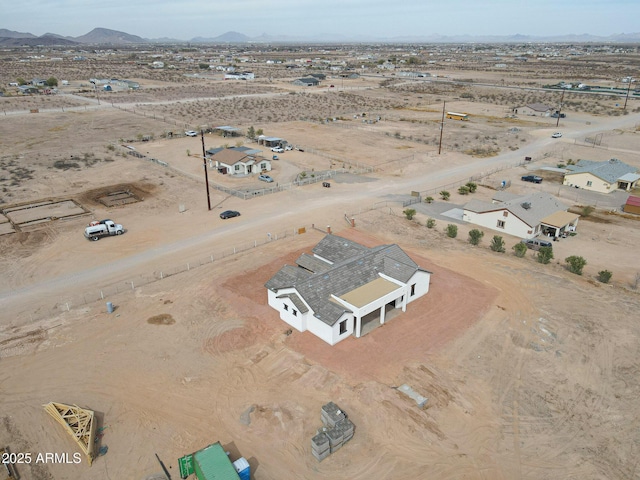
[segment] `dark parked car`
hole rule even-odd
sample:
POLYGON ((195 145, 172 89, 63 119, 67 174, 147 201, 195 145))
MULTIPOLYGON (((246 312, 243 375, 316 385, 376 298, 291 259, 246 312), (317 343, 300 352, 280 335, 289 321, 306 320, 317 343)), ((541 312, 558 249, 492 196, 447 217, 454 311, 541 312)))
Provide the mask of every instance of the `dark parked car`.
POLYGON ((231 210, 228 210, 221 213, 220 216, 221 219, 226 219, 235 217, 240 216, 240 212, 231 210))
POLYGON ((544 240, 534 239, 525 239, 521 241, 521 242, 525 244, 527 248, 538 251, 541 247, 552 247, 552 243, 548 241, 544 240))
POLYGON ((521 179, 523 181, 535 183, 539 184, 543 181, 542 177, 537 176, 533 175, 525 175, 527 176, 522 176, 521 179))

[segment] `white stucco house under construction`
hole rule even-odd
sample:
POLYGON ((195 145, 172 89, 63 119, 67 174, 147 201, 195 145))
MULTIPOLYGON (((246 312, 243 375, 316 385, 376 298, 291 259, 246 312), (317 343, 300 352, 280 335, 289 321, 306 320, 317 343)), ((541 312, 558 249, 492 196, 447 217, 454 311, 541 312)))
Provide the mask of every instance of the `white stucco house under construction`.
POLYGON ((405 313, 408 304, 428 293, 431 273, 417 265, 398 245, 385 245, 369 248, 339 236, 328 234, 312 250, 312 255, 302 254, 296 261, 296 266, 285 265, 265 284, 268 294, 268 304, 278 312, 281 319, 298 331, 309 331, 329 344, 334 345, 350 336, 361 337, 363 326, 372 322, 383 324, 390 311, 398 309, 405 313))

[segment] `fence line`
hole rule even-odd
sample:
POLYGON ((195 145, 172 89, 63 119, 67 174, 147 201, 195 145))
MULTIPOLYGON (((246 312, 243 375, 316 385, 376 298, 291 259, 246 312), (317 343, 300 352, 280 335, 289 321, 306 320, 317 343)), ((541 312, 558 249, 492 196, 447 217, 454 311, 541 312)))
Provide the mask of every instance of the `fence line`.
MULTIPOLYGON (((119 295, 129 292, 135 293, 139 288, 210 264, 228 257, 246 252, 266 245, 275 241, 286 239, 304 233, 309 227, 298 227, 288 229, 275 234, 267 233, 264 237, 222 248, 200 258, 180 264, 161 268, 120 281, 101 286, 94 290, 89 290, 70 296, 62 297, 53 308, 47 311, 39 309, 35 312, 19 314, 16 318, 21 319, 27 318, 33 321, 44 319, 80 307, 100 301, 114 300, 119 295)), ((326 233, 312 225, 312 229, 326 233)))

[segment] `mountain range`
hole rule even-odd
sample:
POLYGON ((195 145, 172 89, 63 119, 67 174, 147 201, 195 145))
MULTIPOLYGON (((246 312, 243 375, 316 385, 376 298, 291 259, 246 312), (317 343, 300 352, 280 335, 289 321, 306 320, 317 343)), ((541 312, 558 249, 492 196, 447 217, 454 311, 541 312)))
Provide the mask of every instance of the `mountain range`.
POLYGON ((102 28, 95 28, 86 34, 77 37, 65 36, 53 33, 36 36, 30 33, 19 32, 0 28, 0 46, 12 47, 27 46, 68 46, 92 44, 97 45, 118 45, 155 43, 172 44, 176 43, 221 44, 280 43, 447 43, 451 44, 458 43, 640 43, 640 33, 618 34, 607 36, 598 36, 587 34, 574 34, 550 36, 535 36, 518 34, 501 36, 445 35, 413 35, 385 38, 369 36, 353 36, 321 35, 305 37, 263 34, 255 37, 250 37, 241 33, 231 31, 215 37, 197 37, 187 40, 168 38, 149 39, 119 31, 102 28))

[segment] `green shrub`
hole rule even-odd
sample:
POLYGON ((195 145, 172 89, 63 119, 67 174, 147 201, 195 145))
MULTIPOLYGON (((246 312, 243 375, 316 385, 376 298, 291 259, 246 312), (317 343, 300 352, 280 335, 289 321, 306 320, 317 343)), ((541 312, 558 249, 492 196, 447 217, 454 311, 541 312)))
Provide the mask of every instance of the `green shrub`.
POLYGON ((504 253, 505 251, 505 243, 502 237, 498 235, 494 235, 492 241, 490 245, 490 249, 495 252, 504 253))
POLYGON ((425 202, 431 204, 429 203, 433 203, 434 199, 433 197, 429 196, 428 196, 425 198, 425 202))
POLYGON ((446 201, 449 200, 450 196, 450 192, 444 190, 440 192, 439 193, 442 199, 446 201))
POLYGON ((527 251, 527 246, 520 242, 513 246, 514 253, 517 257, 521 258, 524 257, 527 251))
POLYGON ((469 241, 472 245, 477 246, 480 242, 484 235, 484 232, 477 229, 472 229, 469 233, 469 241))
POLYGON ((403 213, 408 220, 412 220, 416 213, 416 210, 414 209, 405 209, 403 212, 403 213))
POLYGON ((468 187, 470 193, 475 193, 477 189, 477 184, 474 182, 468 182, 466 185, 466 187, 468 187))
POLYGON ((567 267, 570 272, 578 275, 582 275, 582 271, 587 262, 583 257, 579 256, 568 256, 565 260, 567 267))
POLYGON ((550 263, 550 261, 554 258, 553 251, 552 247, 540 247, 540 248, 536 256, 536 258, 539 263, 546 264, 550 263))
POLYGON ((432 218, 428 218, 426 223, 426 227, 430 229, 434 228, 436 224, 436 220, 432 218))
POLYGON ((594 212, 595 208, 591 206, 586 206, 582 208, 581 214, 583 217, 587 217, 592 213, 594 212))
POLYGON ((611 272, 607 270, 605 270, 598 272, 597 280, 604 284, 610 283, 609 282, 612 276, 612 272, 611 272))
POLYGON ((458 193, 462 195, 467 195, 470 193, 470 189, 465 185, 458 187, 458 193))
POLYGON ((446 229, 446 233, 449 238, 457 238, 458 228, 457 226, 452 224, 448 224, 446 229))

